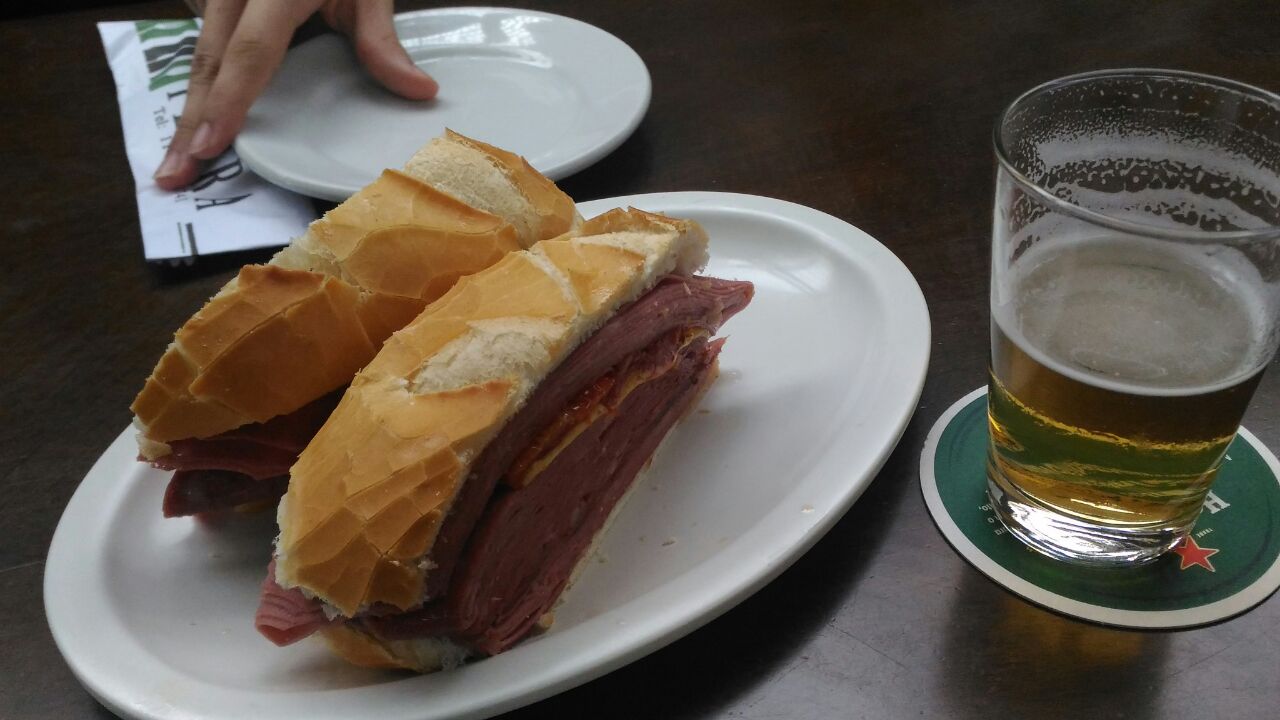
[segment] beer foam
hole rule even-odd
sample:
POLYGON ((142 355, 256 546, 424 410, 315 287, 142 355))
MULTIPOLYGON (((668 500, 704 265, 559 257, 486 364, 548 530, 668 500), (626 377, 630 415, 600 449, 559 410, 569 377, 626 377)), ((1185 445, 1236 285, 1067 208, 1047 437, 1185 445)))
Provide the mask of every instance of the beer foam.
POLYGON ((1007 281, 1014 292, 999 293, 1009 301, 992 305, 993 319, 1009 339, 1042 364, 1086 384, 1139 395, 1192 395, 1226 388, 1261 370, 1275 349, 1273 288, 1268 287, 1254 266, 1239 250, 1220 246, 1181 245, 1145 239, 1113 236, 1071 241, 1059 239, 1038 244, 1016 262, 1007 281))

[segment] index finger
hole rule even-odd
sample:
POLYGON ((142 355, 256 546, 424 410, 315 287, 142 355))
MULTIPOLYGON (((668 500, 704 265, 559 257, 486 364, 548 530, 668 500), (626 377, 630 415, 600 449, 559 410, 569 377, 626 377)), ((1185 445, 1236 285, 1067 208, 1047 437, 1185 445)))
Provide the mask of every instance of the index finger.
POLYGON ((218 73, 221 59, 246 0, 211 0, 205 9, 204 18, 194 51, 186 96, 164 159, 154 175, 159 187, 173 190, 184 186, 194 180, 199 165, 188 153, 191 138, 201 119, 205 98, 218 73))
POLYGON ((265 0, 247 4, 226 47, 217 76, 204 101, 201 123, 196 133, 196 141, 189 151, 197 158, 210 159, 221 153, 230 143, 243 124, 245 116, 253 102, 266 86, 282 60, 293 32, 320 4, 320 0, 309 0, 305 2, 280 2, 265 0))

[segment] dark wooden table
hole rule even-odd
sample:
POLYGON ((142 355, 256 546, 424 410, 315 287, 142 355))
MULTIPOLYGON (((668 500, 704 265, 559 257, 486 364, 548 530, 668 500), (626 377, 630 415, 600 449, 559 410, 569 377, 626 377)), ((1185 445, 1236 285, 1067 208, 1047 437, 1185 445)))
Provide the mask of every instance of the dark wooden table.
MULTIPOLYGON (((535 7, 580 18, 618 35, 640 53, 653 73, 653 104, 638 131, 612 155, 561 184, 577 200, 651 191, 722 190, 778 197, 815 207, 857 225, 885 243, 916 275, 931 308, 934 356, 918 411, 892 457, 864 496, 822 541, 768 587, 692 635, 601 679, 515 713, 514 717, 979 718, 1274 718, 1280 715, 1280 602, 1274 598, 1233 621, 1184 632, 1124 632, 1075 622, 1026 604, 987 580, 952 551, 929 520, 918 487, 917 461, 927 429, 951 402, 983 382, 988 350, 987 276, 993 171, 990 130, 1000 108, 1025 88, 1063 74, 1121 65, 1176 67, 1226 76, 1280 90, 1280 4, 1199 2, 778 2, 771 0, 644 3, 538 2, 535 7)), ((128 405, 174 330, 248 258, 206 259, 188 270, 160 271, 144 263, 112 82, 94 24, 98 20, 182 16, 185 7, 170 1, 0 22, 0 76, 6 98, 0 117, 0 224, 4 234, 0 308, 0 711, 1 718, 84 718, 110 715, 79 687, 53 645, 43 613, 41 583, 50 538, 64 506, 91 464, 129 421, 128 405)), ((1269 446, 1280 449, 1279 383, 1274 373, 1263 383, 1245 423, 1269 446)))

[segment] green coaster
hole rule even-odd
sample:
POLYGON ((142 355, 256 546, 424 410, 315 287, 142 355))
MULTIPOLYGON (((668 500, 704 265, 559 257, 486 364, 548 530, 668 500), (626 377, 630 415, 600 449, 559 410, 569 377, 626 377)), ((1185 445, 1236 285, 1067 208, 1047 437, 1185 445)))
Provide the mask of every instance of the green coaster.
POLYGON ((996 517, 986 495, 986 456, 988 441, 986 390, 982 387, 961 399, 944 413, 929 434, 921 459, 920 476, 924 499, 940 531, 960 554, 998 584, 1030 601, 1070 616, 1110 625, 1137 628, 1176 628, 1207 624, 1242 613, 1263 601, 1280 586, 1280 462, 1243 427, 1231 446, 1191 537, 1176 549, 1151 564, 1137 568, 1113 569, 1083 567, 1052 560, 1028 548, 1010 534, 996 517))

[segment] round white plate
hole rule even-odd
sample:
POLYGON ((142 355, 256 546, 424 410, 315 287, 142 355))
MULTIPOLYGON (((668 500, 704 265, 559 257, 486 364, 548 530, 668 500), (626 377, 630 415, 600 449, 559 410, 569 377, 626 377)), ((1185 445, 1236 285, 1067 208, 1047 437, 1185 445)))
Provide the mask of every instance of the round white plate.
POLYGON ((603 30, 574 19, 538 11, 497 8, 448 8, 398 14, 396 32, 416 64, 437 79, 441 89, 437 99, 423 102, 403 99, 382 88, 360 68, 347 40, 334 34, 317 37, 290 50, 270 86, 254 105, 234 146, 245 165, 272 183, 315 197, 340 202, 373 180, 386 167, 399 167, 426 141, 450 129, 520 154, 553 181, 579 171, 611 152, 635 130, 649 105, 650 77, 642 59, 625 43, 603 30))
POLYGON ((721 377, 666 445, 604 539, 599 554, 568 594, 551 630, 504 653, 450 672, 418 677, 353 668, 330 656, 319 640, 278 649, 257 635, 252 620, 275 529, 270 513, 216 530, 159 515, 167 474, 136 463, 133 433, 126 429, 93 467, 68 505, 51 544, 45 578, 45 608, 55 641, 77 677, 102 702, 121 715, 140 718, 309 718, 374 717, 385 720, 488 716, 520 706, 588 681, 673 641, 726 611, 776 576, 823 535, 860 495, 888 456, 913 412, 924 380, 930 346, 929 318, 918 284, 896 257, 867 234, 817 210, 773 199, 722 193, 687 192, 630 196, 581 204, 585 217, 626 205, 697 219, 712 236, 711 275, 753 281, 758 293, 750 306, 726 325, 721 377))

